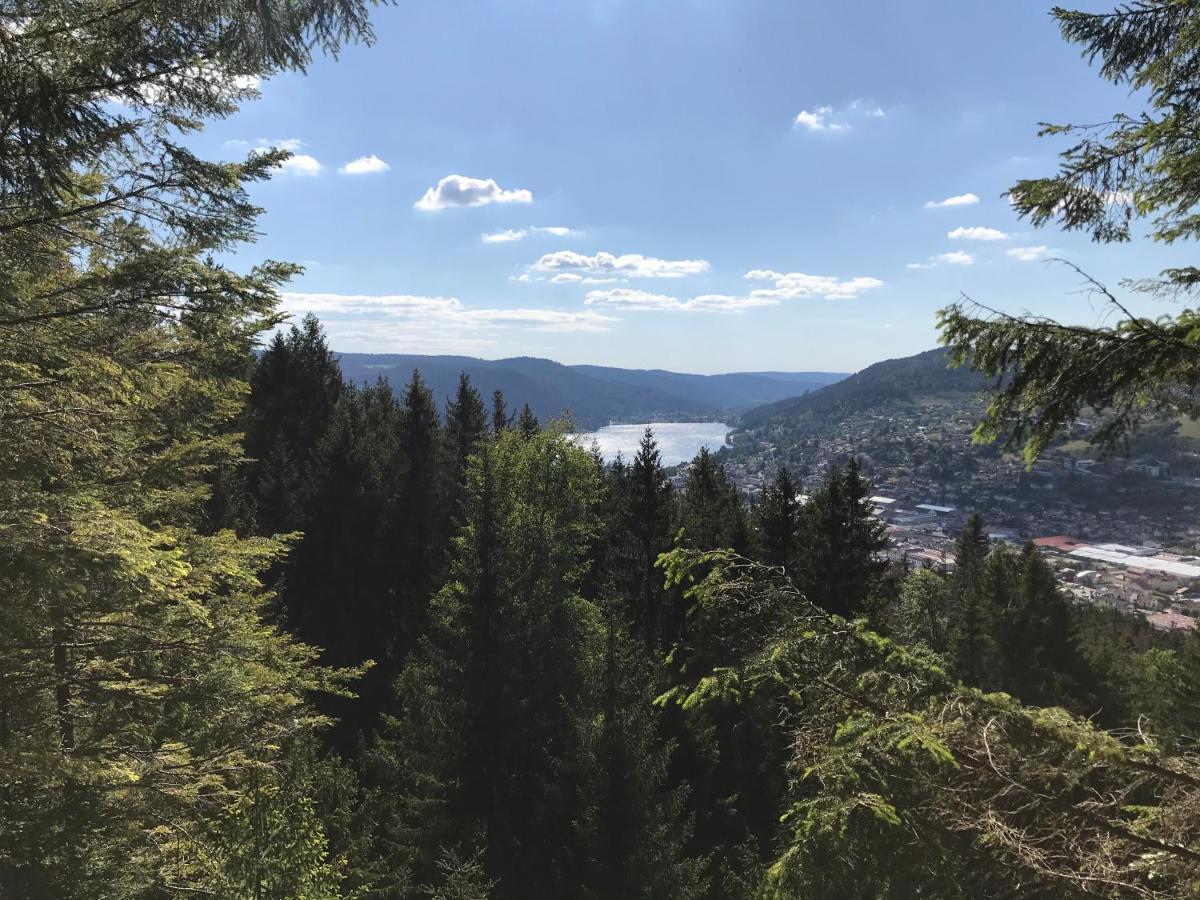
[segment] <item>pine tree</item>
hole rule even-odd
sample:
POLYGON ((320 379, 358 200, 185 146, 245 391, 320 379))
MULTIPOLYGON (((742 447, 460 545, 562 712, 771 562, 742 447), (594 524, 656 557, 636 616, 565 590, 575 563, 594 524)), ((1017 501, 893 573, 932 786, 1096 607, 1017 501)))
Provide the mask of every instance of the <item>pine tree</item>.
POLYGON ((439 586, 444 570, 444 556, 451 522, 443 498, 438 449, 441 439, 441 428, 433 395, 415 370, 402 399, 400 426, 400 444, 403 467, 396 504, 397 521, 394 583, 396 587, 396 636, 401 655, 413 646, 426 625, 426 609, 430 599, 439 586))
POLYGON ((487 416, 482 398, 472 385, 466 373, 461 373, 456 395, 446 406, 443 442, 447 459, 444 465, 446 472, 448 503, 451 512, 456 510, 464 483, 469 459, 485 436, 488 430, 487 416))
POLYGON ((463 528, 456 539, 450 579, 433 603, 431 631, 397 683, 402 712, 373 751, 376 770, 392 782, 380 789, 386 845, 412 864, 419 880, 436 881, 436 862, 444 847, 466 855, 481 851, 485 877, 496 881, 495 897, 572 896, 585 860, 587 760, 583 751, 586 728, 596 714, 594 673, 599 659, 600 622, 597 609, 577 593, 595 532, 599 482, 592 457, 559 434, 544 431, 529 437, 508 431, 482 446, 470 463, 463 528))
MULTIPOLYGON (((737 539, 744 536, 744 511, 735 487, 728 480, 724 468, 706 448, 702 448, 690 464, 680 507, 680 518, 685 540, 689 546, 704 550, 735 546, 737 539)), ((744 545, 735 549, 745 549, 744 545)))
POLYGON ((597 898, 670 898, 676 900, 699 895, 703 882, 699 862, 684 855, 692 819, 687 810, 687 788, 670 786, 672 746, 661 737, 660 714, 652 704, 652 668, 643 648, 630 636, 623 622, 622 604, 609 602, 604 607, 604 660, 600 679, 599 728, 595 738, 596 784, 593 789, 595 817, 589 836, 594 867, 587 880, 597 898))
POLYGON ((999 677, 994 643, 995 613, 985 574, 987 568, 989 544, 982 517, 974 512, 957 538, 955 545, 955 568, 952 586, 949 632, 949 652, 959 677, 971 685, 981 687, 995 686, 999 677))
POLYGON ((502 392, 499 388, 493 392, 492 403, 491 423, 494 434, 498 434, 510 427, 511 423, 507 411, 505 400, 502 392))
POLYGON ((628 581, 626 587, 630 603, 630 620, 635 633, 650 647, 660 646, 663 638, 665 596, 661 576, 656 567, 658 556, 671 547, 671 528, 675 503, 674 490, 662 466, 661 455, 651 429, 647 426, 632 465, 628 469, 627 490, 628 496, 624 520, 621 524, 626 543, 628 581))
POLYGON ((303 529, 307 523, 305 503, 313 455, 330 422, 345 388, 337 358, 328 348, 321 324, 310 314, 286 333, 278 331, 253 368, 246 416, 244 449, 251 462, 240 470, 241 477, 225 491, 249 495, 253 530, 266 536, 303 529))
POLYGON ((798 491, 787 467, 780 467, 774 480, 764 489, 762 501, 756 510, 756 519, 762 538, 762 557, 765 564, 782 567, 790 572, 796 570, 801 512, 798 491))
POLYGON ((528 403, 525 403, 515 425, 516 430, 526 438, 534 437, 540 430, 540 424, 537 418, 533 413, 528 403))
MULTIPOLYGON (((243 378, 259 332, 277 323, 277 291, 297 268, 270 261, 238 275, 215 260, 254 234, 256 214, 246 187, 267 178, 287 154, 272 151, 235 163, 207 163, 186 148, 204 118, 232 114, 257 77, 303 67, 314 53, 369 36, 362 2, 131 3, 88 5, 48 0, 7 9, 0 31, 0 88, 5 124, 0 133, 0 401, 0 637, 0 894, 32 898, 110 898, 210 892, 238 867, 237 856, 210 838, 212 826, 240 809, 256 778, 271 779, 284 765, 278 748, 318 724, 302 700, 312 690, 338 687, 341 679, 310 666, 315 653, 263 622, 269 600, 259 576, 284 550, 278 542, 207 530, 205 511, 213 473, 230 468, 240 452, 234 430, 247 388, 243 378)), ((315 878, 324 865, 317 852, 304 864, 315 878)))
POLYGON ((854 459, 843 470, 831 467, 821 488, 812 495, 802 511, 798 557, 798 583, 809 600, 830 612, 849 617, 862 613, 875 583, 888 565, 881 555, 887 543, 885 526, 871 515, 867 502, 869 487, 854 459))

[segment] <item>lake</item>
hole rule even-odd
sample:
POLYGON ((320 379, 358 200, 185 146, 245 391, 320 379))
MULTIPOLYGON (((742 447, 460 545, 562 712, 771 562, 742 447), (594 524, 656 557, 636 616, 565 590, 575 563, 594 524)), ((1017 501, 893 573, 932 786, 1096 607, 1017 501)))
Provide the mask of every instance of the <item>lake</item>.
MULTIPOLYGON (((702 447, 707 447, 714 453, 724 445, 731 429, 724 423, 698 422, 648 423, 653 432, 665 467, 692 460, 702 447)), ((647 423, 610 425, 593 432, 575 435, 585 448, 590 448, 594 440, 598 444, 605 459, 611 461, 619 452, 627 462, 631 462, 636 454, 647 423)))

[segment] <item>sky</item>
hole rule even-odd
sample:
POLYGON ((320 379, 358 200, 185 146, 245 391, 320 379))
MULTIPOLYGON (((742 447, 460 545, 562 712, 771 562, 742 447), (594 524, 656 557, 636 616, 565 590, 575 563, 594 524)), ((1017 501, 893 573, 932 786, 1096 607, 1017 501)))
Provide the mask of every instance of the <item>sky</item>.
MULTIPOLYGON (((937 345, 936 311, 965 294, 992 307, 1093 325, 1109 316, 1072 271, 1051 258, 1066 258, 1112 287, 1183 261, 1184 248, 1152 244, 1096 245, 1085 235, 1031 227, 1012 212, 1005 192, 1017 179, 1052 174, 1064 139, 1037 137, 1038 122, 1092 122, 1138 106, 1138 98, 1104 81, 1059 34, 1043 2, 967 0, 542 0, 401 1, 372 13, 377 42, 261 83, 261 98, 208 127, 195 141, 210 157, 233 158, 273 145, 295 153, 271 182, 253 187, 253 200, 264 208, 260 240, 238 252, 236 266, 272 257, 305 266, 282 297, 289 313, 316 312, 338 351, 549 357, 564 362, 696 372, 851 370, 937 345)), ((1136 297, 1129 301, 1140 315, 1170 312, 1169 304, 1136 297)))

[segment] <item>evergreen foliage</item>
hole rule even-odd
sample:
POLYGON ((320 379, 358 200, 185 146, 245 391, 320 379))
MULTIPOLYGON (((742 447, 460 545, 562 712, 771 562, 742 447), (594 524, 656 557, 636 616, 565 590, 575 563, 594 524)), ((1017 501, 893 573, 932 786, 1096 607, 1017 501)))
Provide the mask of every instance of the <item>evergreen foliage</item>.
MULTIPOLYGON (((1077 45, 1108 81, 1128 86, 1147 101, 1136 114, 1118 113, 1100 125, 1043 125, 1042 135, 1069 136, 1075 141, 1064 153, 1056 176, 1019 181, 1010 191, 1014 208, 1037 227, 1053 221, 1070 230, 1085 230, 1100 242, 1131 241, 1135 222, 1148 218, 1150 239, 1170 243, 1200 236, 1200 215, 1196 211, 1200 171, 1200 153, 1194 139, 1200 66, 1196 63, 1200 36, 1200 7, 1185 0, 1139 0, 1106 13, 1053 9, 1065 40, 1077 45)), ((1057 433, 1086 409, 1105 410, 1107 420, 1094 439, 1103 446, 1125 441, 1150 409, 1200 415, 1198 354, 1200 313, 1191 307, 1157 318, 1134 316, 1109 288, 1072 266, 1084 277, 1087 288, 1112 308, 1119 321, 1103 327, 1081 327, 1040 317, 1016 317, 966 300, 940 312, 941 335, 955 365, 968 365, 989 375, 1008 374, 1008 383, 993 399, 976 435, 980 441, 1002 440, 1009 447, 1023 446, 1030 463, 1046 448, 1057 433)), ((1125 288, 1188 300, 1200 282, 1200 268, 1188 265, 1166 269, 1157 278, 1128 280, 1125 288)))

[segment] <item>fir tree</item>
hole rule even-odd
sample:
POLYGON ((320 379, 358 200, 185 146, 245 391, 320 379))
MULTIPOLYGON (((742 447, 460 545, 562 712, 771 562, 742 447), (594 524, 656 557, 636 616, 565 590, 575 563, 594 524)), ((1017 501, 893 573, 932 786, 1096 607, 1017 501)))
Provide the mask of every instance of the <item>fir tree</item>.
POLYGON ((537 418, 533 413, 528 403, 525 403, 515 425, 516 430, 524 437, 530 438, 536 435, 540 430, 540 424, 537 418))
MULTIPOLYGON (((3 732, 0 748, 0 894, 33 898, 107 898, 214 892, 239 870, 239 855, 213 837, 217 823, 236 817, 259 782, 284 786, 281 747, 319 721, 302 703, 309 691, 338 688, 341 680, 310 666, 315 653, 263 621, 270 600, 259 577, 284 551, 279 542, 204 528, 212 473, 232 467, 239 453, 235 431, 257 333, 278 323, 277 291, 297 267, 271 261, 238 274, 215 261, 254 235, 256 214, 246 188, 269 177, 287 154, 269 151, 238 162, 207 163, 187 148, 205 118, 229 115, 254 92, 251 79, 305 67, 313 54, 368 36, 362 2, 87 4, 47 1, 6 8, 0 31, 0 87, 5 125, 0 131, 0 521, 0 673, 3 732)), ((293 883, 324 877, 320 851, 291 859, 293 883)))
POLYGON ((783 567, 789 571, 796 570, 801 514, 798 490, 787 467, 780 467, 774 480, 764 489, 762 500, 755 511, 757 523, 762 537, 762 557, 765 564, 783 567))
POLYGON ((560 435, 545 431, 527 438, 513 430, 482 446, 469 466, 464 525, 456 540, 450 580, 434 601, 431 631, 397 683, 403 711, 374 751, 375 766, 394 786, 383 788, 387 840, 409 859, 421 879, 434 881, 441 847, 482 854, 484 875, 497 882, 495 897, 568 896, 577 890, 578 873, 585 870, 587 764, 583 750, 586 724, 596 712, 595 681, 600 623, 597 609, 577 593, 597 524, 598 477, 591 456, 560 435))
POLYGON ((886 546, 886 532, 883 524, 873 517, 867 504, 869 488, 855 460, 850 460, 844 471, 832 466, 821 488, 814 493, 803 509, 798 556, 799 583, 808 599, 830 612, 849 617, 862 613, 875 583, 888 565, 881 555, 886 546))
POLYGON ((511 424, 507 411, 506 403, 502 392, 499 388, 493 391, 492 402, 491 422, 493 431, 497 435, 508 428, 511 424))
POLYGON ((658 646, 662 639, 664 594, 656 564, 659 555, 669 549, 671 542, 671 525, 674 514, 674 490, 664 471, 659 450, 651 429, 647 426, 634 460, 628 471, 627 487, 628 499, 622 526, 629 558, 627 590, 630 602, 630 618, 635 633, 650 647, 658 646))

